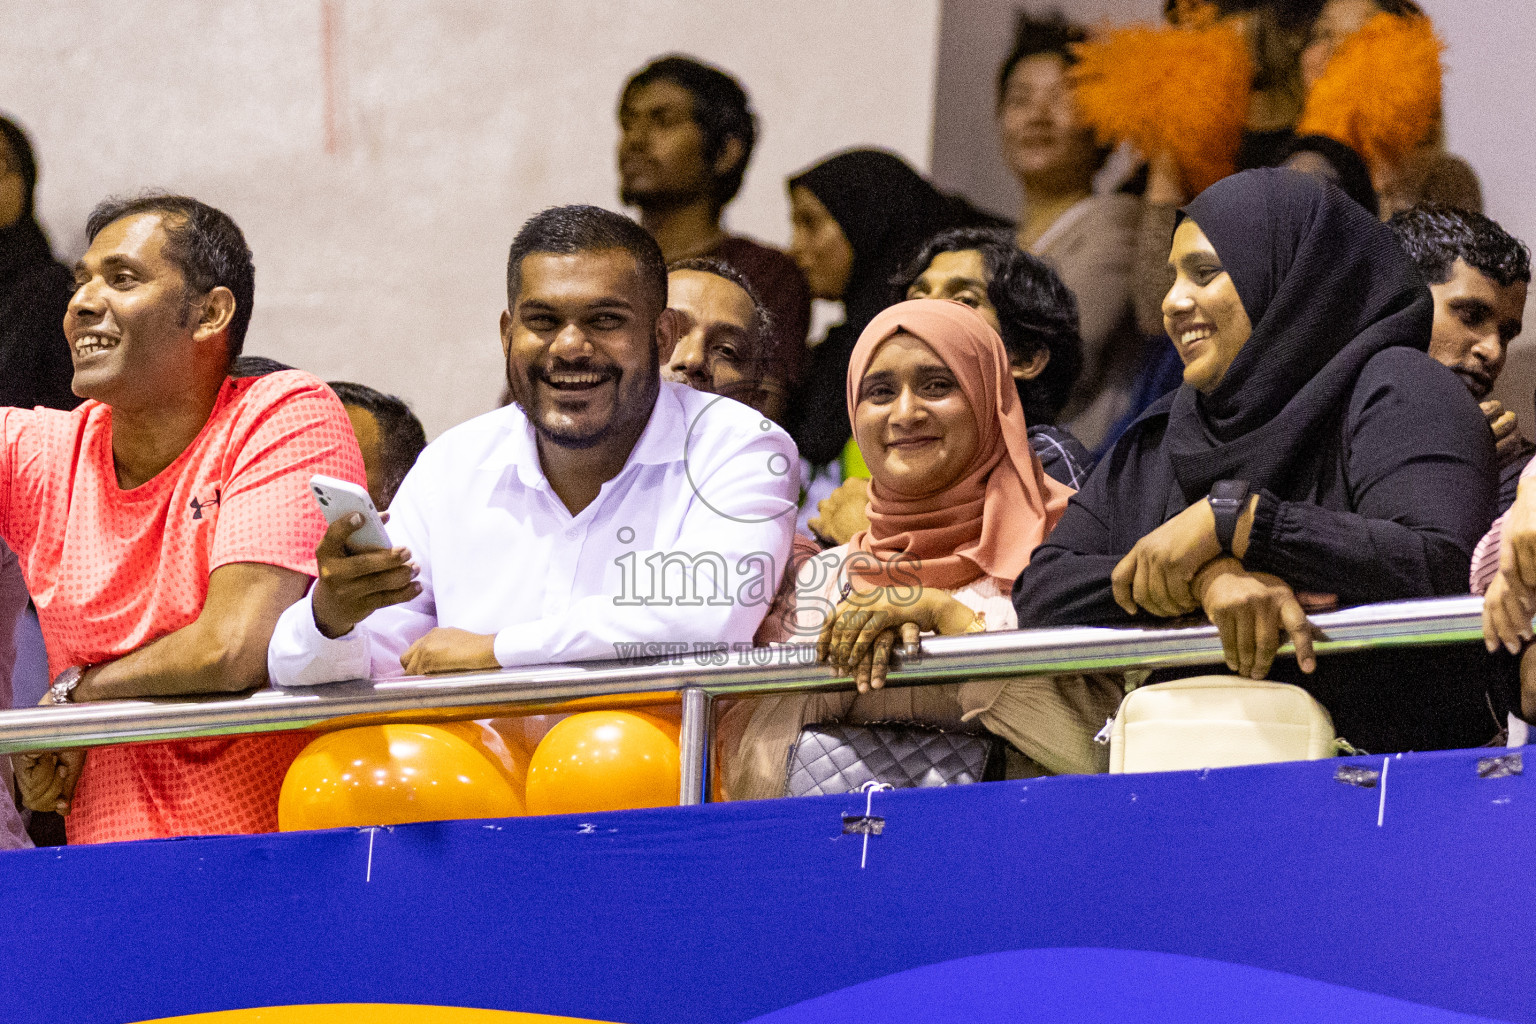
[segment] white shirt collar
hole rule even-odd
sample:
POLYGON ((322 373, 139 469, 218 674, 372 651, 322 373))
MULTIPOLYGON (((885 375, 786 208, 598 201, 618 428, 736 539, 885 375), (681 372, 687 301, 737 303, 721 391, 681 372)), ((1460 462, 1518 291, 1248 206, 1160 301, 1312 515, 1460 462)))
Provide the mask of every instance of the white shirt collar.
MULTIPOLYGON (((646 426, 631 452, 619 476, 640 465, 661 465, 684 461, 686 454, 686 435, 689 425, 682 401, 677 391, 687 386, 662 380, 659 393, 646 426)), ((534 427, 521 406, 514 402, 501 411, 506 415, 503 435, 476 468, 501 474, 512 466, 523 485, 532 489, 549 491, 550 487, 541 466, 534 427)))

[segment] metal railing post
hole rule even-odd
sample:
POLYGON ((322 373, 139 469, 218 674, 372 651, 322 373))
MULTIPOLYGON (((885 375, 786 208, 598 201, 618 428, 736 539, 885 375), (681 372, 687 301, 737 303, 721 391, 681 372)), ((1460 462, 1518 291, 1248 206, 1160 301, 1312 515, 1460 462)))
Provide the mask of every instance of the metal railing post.
POLYGON ((682 691, 682 719, 679 739, 681 770, 679 805, 699 804, 708 801, 710 765, 710 751, 713 729, 713 699, 705 690, 691 686, 682 691))

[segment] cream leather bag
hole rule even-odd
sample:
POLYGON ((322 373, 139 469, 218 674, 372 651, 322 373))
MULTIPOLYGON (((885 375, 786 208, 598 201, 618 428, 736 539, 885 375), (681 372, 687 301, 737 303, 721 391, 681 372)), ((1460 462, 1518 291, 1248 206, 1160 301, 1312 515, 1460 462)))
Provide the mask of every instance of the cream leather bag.
POLYGON ((1311 695, 1298 686, 1231 676, 1201 676, 1139 687, 1126 696, 1109 730, 1111 774, 1183 770, 1326 758, 1336 754, 1336 737, 1330 715, 1311 695))

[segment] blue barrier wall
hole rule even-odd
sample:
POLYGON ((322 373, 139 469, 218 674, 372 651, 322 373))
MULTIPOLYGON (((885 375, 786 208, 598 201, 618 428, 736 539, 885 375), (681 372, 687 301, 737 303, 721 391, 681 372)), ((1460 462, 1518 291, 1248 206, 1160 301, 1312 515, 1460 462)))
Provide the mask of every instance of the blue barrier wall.
POLYGON ((864 836, 843 833, 843 814, 863 814, 863 795, 566 817, 414 825, 386 829, 164 841, 0 854, 0 1021, 122 1022, 249 1007, 329 1003, 385 1003, 480 1007, 620 1022, 989 1021, 1507 1021, 1536 1022, 1531 919, 1536 905, 1536 778, 1480 778, 1477 751, 1393 757, 1383 791, 1335 781, 1340 764, 1382 770, 1382 757, 1177 774, 1051 779, 875 795, 872 812, 886 820, 860 868, 864 836))

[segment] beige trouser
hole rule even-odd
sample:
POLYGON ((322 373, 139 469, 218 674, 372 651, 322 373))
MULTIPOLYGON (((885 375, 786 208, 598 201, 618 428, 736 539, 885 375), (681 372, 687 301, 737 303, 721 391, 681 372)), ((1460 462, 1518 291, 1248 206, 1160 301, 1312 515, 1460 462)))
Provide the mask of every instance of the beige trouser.
POLYGON ((1068 675, 1052 677, 997 679, 966 683, 880 689, 863 695, 852 692, 791 694, 739 701, 720 717, 719 741, 721 797, 730 800, 775 798, 784 795, 789 752, 805 725, 831 722, 860 723, 906 721, 953 730, 972 730, 978 725, 1006 740, 1050 774, 1089 774, 1107 771, 1107 748, 1093 743, 1093 737, 1116 712, 1123 693, 1118 675, 1068 675))

